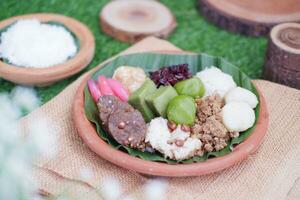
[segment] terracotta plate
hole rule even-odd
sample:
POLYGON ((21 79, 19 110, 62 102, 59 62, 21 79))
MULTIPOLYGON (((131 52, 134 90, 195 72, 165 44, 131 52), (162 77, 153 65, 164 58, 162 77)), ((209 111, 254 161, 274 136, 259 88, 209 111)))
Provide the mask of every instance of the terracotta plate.
POLYGON ((35 85, 42 86, 49 85, 64 78, 68 77, 78 72, 84 68, 89 64, 92 59, 94 54, 95 44, 94 37, 90 30, 82 23, 74 19, 62 15, 54 14, 42 13, 44 14, 33 14, 18 16, 7 19, 0 22, 0 29, 4 28, 16 21, 22 19, 37 19, 43 22, 51 21, 58 22, 66 26, 78 39, 80 44, 80 48, 76 55, 65 63, 59 64, 51 67, 45 68, 26 68, 18 67, 5 63, 0 60, 0 77, 18 84, 31 85, 35 85))
POLYGON ((83 140, 89 147, 90 149, 103 158, 121 167, 144 174, 162 176, 184 177, 185 176, 196 176, 210 173, 222 170, 231 166, 242 160, 246 159, 248 156, 256 151, 261 143, 266 133, 269 120, 265 99, 262 93, 256 88, 259 94, 260 106, 260 114, 255 128, 250 136, 243 142, 235 147, 232 152, 224 156, 215 158, 211 158, 203 162, 188 164, 170 164, 143 160, 113 148, 99 137, 93 124, 86 118, 84 107, 84 89, 87 83, 87 82, 94 70, 82 81, 78 89, 73 103, 72 114, 73 120, 79 134, 83 140))

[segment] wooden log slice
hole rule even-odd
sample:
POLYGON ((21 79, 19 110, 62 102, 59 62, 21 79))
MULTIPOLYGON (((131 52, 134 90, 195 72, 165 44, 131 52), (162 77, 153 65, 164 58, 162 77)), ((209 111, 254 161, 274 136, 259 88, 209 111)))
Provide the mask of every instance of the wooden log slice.
POLYGON ((100 14, 100 24, 102 28, 103 32, 119 40, 132 43, 140 40, 148 36, 154 36, 162 38, 167 38, 169 34, 173 31, 176 26, 176 22, 174 17, 170 10, 159 2, 151 0, 115 0, 107 4, 102 10, 100 14))
POLYGON ((285 23, 276 26, 272 29, 269 36, 269 40, 268 47, 266 55, 263 77, 266 79, 286 85, 300 89, 300 24, 296 23, 285 23))
POLYGON ((272 27, 280 23, 291 22, 300 22, 300 0, 198 0, 199 4, 199 8, 203 15, 205 17, 210 21, 223 28, 230 31, 251 36, 256 36, 267 35, 272 27))

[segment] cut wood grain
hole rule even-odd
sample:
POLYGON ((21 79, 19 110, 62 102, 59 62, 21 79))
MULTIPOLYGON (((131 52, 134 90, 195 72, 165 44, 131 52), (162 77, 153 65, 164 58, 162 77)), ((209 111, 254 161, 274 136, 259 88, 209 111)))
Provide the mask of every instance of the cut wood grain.
POLYGON ((238 33, 252 36, 256 36, 267 35, 272 27, 280 23, 291 22, 300 22, 300 0, 231 0, 199 0, 199 8, 204 17, 205 17, 210 21, 221 27, 230 31, 238 33))
POLYGON ((167 38, 169 34, 173 31, 176 26, 176 21, 173 15, 169 9, 160 3, 156 1, 150 0, 116 0, 112 1, 105 6, 100 13, 100 24, 102 28, 103 32, 119 40, 133 43, 142 39, 148 36, 155 36, 161 38, 167 38))
POLYGON ((300 24, 296 23, 285 23, 275 26, 271 31, 269 37, 269 42, 265 61, 263 77, 266 79, 286 85, 300 89, 300 24))

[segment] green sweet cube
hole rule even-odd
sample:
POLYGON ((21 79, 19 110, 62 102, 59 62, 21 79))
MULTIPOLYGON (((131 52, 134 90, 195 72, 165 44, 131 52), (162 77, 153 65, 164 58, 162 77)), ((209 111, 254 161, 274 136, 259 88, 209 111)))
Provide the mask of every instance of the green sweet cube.
POLYGON ((155 114, 159 116, 166 117, 167 115, 167 107, 169 103, 172 99, 178 95, 175 89, 171 86, 162 86, 158 89, 152 94, 147 97, 146 98, 146 102, 147 104, 155 114))
POLYGON ((144 118, 146 122, 150 122, 155 116, 154 114, 147 104, 145 100, 147 96, 151 95, 153 93, 157 90, 155 85, 154 82, 149 79, 146 79, 142 86, 131 95, 130 96, 128 102, 135 108, 140 111, 144 118))

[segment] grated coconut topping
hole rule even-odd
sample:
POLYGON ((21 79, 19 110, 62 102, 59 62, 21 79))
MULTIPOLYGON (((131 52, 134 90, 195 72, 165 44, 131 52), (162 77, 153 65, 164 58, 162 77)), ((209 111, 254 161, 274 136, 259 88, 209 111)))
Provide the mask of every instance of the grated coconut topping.
POLYGON ((48 67, 66 62, 69 58, 74 56, 77 52, 77 48, 73 37, 70 32, 65 29, 64 27, 56 25, 44 24, 35 19, 31 19, 27 20, 20 20, 15 23, 9 27, 6 31, 1 34, 0 39, 0 58, 5 59, 11 64, 22 67, 26 67, 43 68, 48 67))

